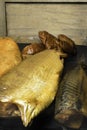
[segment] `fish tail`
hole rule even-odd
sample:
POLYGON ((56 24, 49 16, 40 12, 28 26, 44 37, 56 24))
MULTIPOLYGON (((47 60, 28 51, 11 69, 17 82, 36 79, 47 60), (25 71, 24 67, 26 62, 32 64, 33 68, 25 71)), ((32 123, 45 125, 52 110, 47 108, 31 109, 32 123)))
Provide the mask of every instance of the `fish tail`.
POLYGON ((30 103, 25 102, 25 101, 18 100, 15 102, 21 114, 21 118, 23 122, 23 124, 26 128, 29 122, 30 125, 31 124, 32 118, 32 114, 35 108, 35 105, 30 103))

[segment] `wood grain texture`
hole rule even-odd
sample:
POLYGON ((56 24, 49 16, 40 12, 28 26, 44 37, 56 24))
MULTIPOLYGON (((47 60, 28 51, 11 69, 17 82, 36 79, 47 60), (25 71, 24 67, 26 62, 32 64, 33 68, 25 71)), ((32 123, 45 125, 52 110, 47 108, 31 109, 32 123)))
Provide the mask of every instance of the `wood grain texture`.
POLYGON ((16 3, 18 4, 11 3, 7 3, 6 6, 7 17, 7 21, 8 35, 14 37, 19 42, 29 42, 34 41, 37 39, 38 35, 38 31, 45 30, 46 30, 56 36, 61 33, 66 35, 73 39, 76 43, 77 44, 87 44, 87 14, 87 4, 24 4, 16 3))
POLYGON ((0 0, 0 36, 2 36, 6 35, 5 24, 5 8, 4 1, 2 0, 0 0))
POLYGON ((87 0, 3 0, 6 2, 87 2, 87 0))

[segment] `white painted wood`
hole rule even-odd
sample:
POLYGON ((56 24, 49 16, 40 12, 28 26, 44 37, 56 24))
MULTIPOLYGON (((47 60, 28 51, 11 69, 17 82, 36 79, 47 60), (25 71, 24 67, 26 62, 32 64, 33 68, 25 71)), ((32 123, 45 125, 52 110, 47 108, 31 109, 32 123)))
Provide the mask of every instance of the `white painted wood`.
POLYGON ((13 37, 16 38, 17 41, 26 42, 34 41, 37 39, 38 35, 38 31, 42 30, 46 30, 56 36, 62 33, 68 36, 73 39, 76 43, 77 44, 87 44, 87 40, 86 42, 87 36, 87 4, 15 4, 13 3, 9 4, 9 2, 6 6, 7 15, 7 19, 8 35, 13 37))

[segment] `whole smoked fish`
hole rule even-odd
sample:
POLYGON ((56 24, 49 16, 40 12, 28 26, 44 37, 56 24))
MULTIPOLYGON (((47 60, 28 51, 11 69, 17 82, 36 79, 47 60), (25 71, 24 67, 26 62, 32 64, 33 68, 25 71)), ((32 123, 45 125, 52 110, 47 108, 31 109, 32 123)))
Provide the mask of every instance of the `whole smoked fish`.
POLYGON ((82 107, 80 98, 81 94, 83 81, 84 75, 84 71, 81 65, 77 65, 76 67, 72 68, 72 70, 71 70, 65 74, 65 75, 59 86, 59 88, 56 96, 55 111, 55 119, 62 124, 72 128, 79 128, 81 126, 83 118, 82 112, 81 111, 82 107))
POLYGON ((63 64, 64 60, 60 58, 61 56, 65 55, 54 50, 45 50, 41 52, 34 55, 30 55, 17 66, 16 66, 8 73, 2 77, 0 79, 0 116, 9 116, 20 116, 23 122, 24 126, 27 126, 31 121, 34 117, 35 117, 43 110, 51 104, 54 99, 58 88, 58 84, 60 79, 60 76, 62 72, 64 66, 63 64))

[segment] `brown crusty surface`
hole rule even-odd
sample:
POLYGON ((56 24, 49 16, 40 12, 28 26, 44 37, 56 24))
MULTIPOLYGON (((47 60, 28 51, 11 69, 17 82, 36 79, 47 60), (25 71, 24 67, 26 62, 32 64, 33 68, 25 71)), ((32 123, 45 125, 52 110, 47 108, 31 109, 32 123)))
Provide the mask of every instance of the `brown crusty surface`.
POLYGON ((18 46, 14 40, 8 37, 2 38, 1 36, 0 41, 0 77, 7 72, 16 65, 20 63, 22 59, 21 57, 21 53, 18 46))

